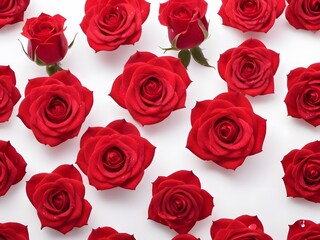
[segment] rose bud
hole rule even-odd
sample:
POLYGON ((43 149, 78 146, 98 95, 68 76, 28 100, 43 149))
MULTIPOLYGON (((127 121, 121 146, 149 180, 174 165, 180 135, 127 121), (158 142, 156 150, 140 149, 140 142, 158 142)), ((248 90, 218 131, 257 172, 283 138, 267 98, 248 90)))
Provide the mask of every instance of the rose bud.
POLYGON ((68 50, 68 43, 66 38, 64 34, 65 29, 64 26, 65 18, 58 14, 53 16, 43 13, 42 13, 37 17, 27 19, 22 29, 22 35, 28 39, 28 46, 27 53, 30 59, 40 65, 52 65, 57 63, 61 61, 65 56, 68 50))

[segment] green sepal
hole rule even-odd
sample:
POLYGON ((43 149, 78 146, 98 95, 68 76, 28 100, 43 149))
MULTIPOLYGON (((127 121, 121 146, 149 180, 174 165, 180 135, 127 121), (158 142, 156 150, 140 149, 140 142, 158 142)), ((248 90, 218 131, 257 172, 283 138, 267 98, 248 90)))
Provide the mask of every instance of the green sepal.
POLYGON ((201 48, 198 46, 196 47, 195 47, 191 49, 190 50, 192 56, 195 61, 200 64, 207 67, 214 67, 210 65, 204 55, 201 48))
POLYGON ((191 54, 189 50, 190 49, 183 49, 185 50, 180 50, 178 54, 178 59, 179 57, 182 63, 185 67, 186 68, 187 68, 190 62, 191 58, 191 54))
POLYGON ((46 71, 49 76, 50 76, 59 71, 63 70, 60 66, 60 64, 58 63, 50 65, 46 65, 46 71))
POLYGON ((77 34, 78 33, 76 33, 73 39, 69 45, 68 44, 68 49, 70 49, 73 45, 75 41, 77 34))

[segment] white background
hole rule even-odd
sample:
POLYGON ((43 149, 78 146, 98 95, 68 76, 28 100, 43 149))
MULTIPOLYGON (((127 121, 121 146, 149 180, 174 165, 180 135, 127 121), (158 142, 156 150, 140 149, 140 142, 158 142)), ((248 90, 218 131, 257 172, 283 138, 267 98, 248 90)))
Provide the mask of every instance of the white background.
POLYGON ((0 222, 13 221, 28 225, 31 240, 72 240, 87 239, 92 228, 110 226, 121 232, 133 233, 137 240, 163 240, 172 238, 177 234, 167 227, 147 219, 147 211, 151 196, 151 183, 159 176, 166 176, 180 169, 192 170, 200 179, 203 188, 213 196, 215 205, 211 216, 197 223, 190 233, 204 240, 210 239, 210 228, 212 221, 221 218, 235 218, 243 214, 257 215, 263 223, 266 233, 276 240, 285 240, 289 225, 302 218, 320 222, 320 205, 303 199, 287 198, 282 178, 283 170, 280 162, 285 154, 295 148, 300 149, 308 142, 319 140, 320 127, 316 128, 301 120, 288 117, 284 99, 287 92, 286 83, 286 75, 295 67, 306 67, 320 59, 320 47, 319 34, 302 30, 295 30, 287 21, 283 13, 268 33, 245 33, 223 25, 218 12, 221 2, 210 0, 206 17, 210 22, 209 32, 210 36, 201 46, 211 65, 216 67, 219 55, 228 49, 237 46, 250 37, 259 38, 268 48, 280 53, 280 64, 275 77, 275 94, 249 98, 255 112, 267 120, 267 132, 262 152, 247 158, 243 165, 235 171, 223 169, 211 162, 202 161, 185 148, 188 133, 190 129, 190 112, 197 101, 214 98, 217 94, 227 91, 226 83, 220 78, 217 70, 201 66, 192 61, 188 69, 189 76, 193 81, 187 90, 186 108, 174 112, 165 120, 157 124, 143 127, 132 119, 128 112, 117 105, 109 95, 113 81, 121 73, 125 62, 136 51, 149 51, 159 56, 166 55, 177 56, 177 52, 168 52, 164 54, 160 47, 170 47, 166 28, 158 22, 159 1, 151 1, 150 15, 144 24, 140 41, 134 45, 123 46, 112 52, 102 52, 96 53, 89 47, 86 38, 79 25, 84 15, 84 0, 54 1, 38 1, 32 0, 25 14, 25 19, 38 16, 42 12, 53 15, 58 13, 67 19, 65 33, 69 41, 78 33, 74 46, 69 51, 62 63, 63 68, 68 69, 81 80, 82 84, 94 92, 94 105, 82 127, 79 136, 56 147, 45 146, 37 141, 30 130, 25 127, 17 116, 18 106, 24 96, 24 89, 29 79, 46 75, 45 69, 36 65, 23 54, 18 38, 26 47, 27 41, 20 33, 24 22, 6 26, 0 30, 0 65, 9 65, 16 73, 18 87, 22 95, 9 121, 0 125, 0 139, 9 140, 27 162, 27 172, 22 181, 12 187, 5 196, 0 197, 0 222), (137 126, 141 134, 157 147, 154 159, 136 190, 132 191, 119 188, 103 191, 98 191, 88 184, 86 176, 82 175, 86 190, 86 198, 93 207, 87 226, 76 228, 64 235, 50 228, 40 229, 40 224, 35 210, 27 198, 25 191, 25 183, 32 175, 42 172, 50 172, 61 164, 74 164, 79 148, 80 137, 89 126, 106 126, 110 121, 123 118, 137 126))

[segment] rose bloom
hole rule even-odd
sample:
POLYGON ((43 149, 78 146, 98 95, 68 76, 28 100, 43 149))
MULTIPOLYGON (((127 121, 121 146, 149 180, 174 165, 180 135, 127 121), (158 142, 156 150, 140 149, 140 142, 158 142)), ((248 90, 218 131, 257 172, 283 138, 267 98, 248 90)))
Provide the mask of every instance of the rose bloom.
POLYGON ((297 220, 294 224, 290 225, 289 224, 289 229, 288 233, 287 240, 315 240, 320 239, 320 224, 317 224, 312 221, 308 220, 304 220, 300 219, 301 220, 297 220))
POLYGON ((118 232, 114 229, 110 227, 100 227, 96 229, 93 229, 90 235, 89 234, 88 240, 135 240, 134 236, 127 233, 120 233, 118 232))
POLYGON ((286 18, 291 25, 297 29, 302 29, 314 31, 320 30, 320 13, 319 6, 317 1, 309 0, 287 0, 288 4, 286 8, 285 14, 286 18))
POLYGON ((240 30, 244 32, 250 31, 261 32, 268 32, 274 24, 275 20, 281 15, 284 10, 285 6, 285 0, 222 0, 222 4, 218 13, 221 16, 223 24, 240 30))
POLYGON ((263 240, 272 240, 272 238, 264 232, 263 226, 261 222, 257 216, 242 215, 234 219, 228 219, 224 218, 213 221, 210 231, 211 239, 214 240, 234 240, 238 239, 263 240))
POLYGON ((221 78, 227 82, 229 92, 230 91, 236 91, 253 96, 268 94, 274 92, 274 76, 277 70, 279 63, 279 54, 271 50, 266 48, 264 44, 258 39, 250 39, 243 42, 242 44, 235 48, 230 49, 221 54, 218 63, 218 70, 221 78))
POLYGON ((0 140, 0 196, 1 196, 5 195, 12 185, 16 184, 21 181, 24 176, 26 172, 26 168, 27 164, 24 159, 16 150, 11 144, 10 142, 5 142, 7 141, 0 140))
POLYGON ((17 87, 16 89, 16 81, 15 72, 8 66, 0 66, 0 122, 3 122, 8 121, 12 113, 14 105, 17 103, 21 96, 20 92, 19 91, 17 87))
POLYGON ((64 70, 56 73, 49 77, 40 77, 29 80, 25 90, 25 97, 22 101, 19 108, 18 117, 22 120, 26 127, 32 130, 34 135, 40 143, 47 144, 51 146, 55 146, 65 141, 78 135, 82 124, 90 111, 93 104, 93 93, 81 85, 81 82, 69 71, 64 70))
POLYGON ((320 201, 320 193, 319 195, 320 187, 319 181, 320 179, 320 141, 315 141, 307 144, 300 150, 296 149, 292 150, 286 155, 284 157, 281 162, 283 167, 284 173, 283 179, 287 193, 287 196, 294 197, 299 197, 307 199, 307 200, 319 203, 320 201))
POLYGON ((144 125, 157 123, 163 120, 170 115, 172 111, 186 107, 185 106, 186 94, 186 90, 191 81, 185 68, 179 58, 168 56, 158 57, 150 52, 137 52, 131 56, 124 66, 123 73, 116 78, 113 84, 110 95, 120 106, 127 109, 134 119, 144 125))
POLYGON ((29 240, 29 235, 27 226, 21 224, 16 222, 7 222, 5 223, 0 223, 0 239, 7 240, 29 240))
POLYGON ((183 49, 187 49, 195 47, 201 44, 206 38, 208 34, 208 25, 209 25, 205 16, 207 9, 207 5, 206 1, 202 0, 191 0, 187 1, 183 0, 170 0, 160 4, 159 13, 159 20, 162 25, 167 26, 169 39, 171 43, 173 48, 183 49))
POLYGON ((197 238, 190 234, 180 234, 171 239, 174 240, 200 240, 200 238, 197 238))
POLYGON ((213 202, 213 197, 206 191, 201 188, 201 184, 199 179, 192 171, 180 170, 166 177, 160 176, 153 182, 152 189, 152 198, 148 210, 148 218, 162 224, 166 225, 180 234, 185 234, 189 232, 196 223, 198 221, 208 217, 211 213, 214 205, 213 202))
POLYGON ((80 150, 78 154, 76 163, 80 168, 88 177, 89 183, 99 190, 108 189, 119 186, 128 189, 135 189, 138 184, 141 180, 144 174, 144 169, 149 166, 153 158, 155 150, 155 147, 144 138, 141 137, 139 131, 134 125, 123 120, 116 120, 104 127, 90 127, 83 135, 80 142, 80 150))
POLYGON ((217 95, 213 100, 206 100, 197 102, 191 113, 191 123, 192 127, 189 133, 187 141, 187 148, 201 159, 212 161, 221 166, 228 169, 235 169, 241 165, 247 156, 261 152, 266 132, 266 120, 254 113, 250 103, 241 93, 235 92, 228 92, 217 95))
POLYGON ((18 22, 23 21, 24 16, 24 12, 25 12, 30 2, 30 0, 1 0, 0 9, 0 28, 8 24, 13 24, 18 22))
POLYGON ((111 51, 117 49, 119 46, 133 44, 139 40, 142 32, 142 25, 148 17, 150 8, 150 4, 144 0, 86 0, 85 9, 85 15, 80 25, 84 33, 86 34, 88 43, 92 49, 93 49, 97 52, 102 50, 111 51))
POLYGON ((317 127, 320 123, 320 63, 316 63, 311 65, 307 68, 300 67, 290 71, 290 72, 287 76, 287 83, 288 91, 285 100, 286 105, 287 109, 289 115, 296 118, 301 118, 310 124, 317 127))
POLYGON ((27 197, 35 208, 39 219, 41 223, 41 228, 46 227, 52 228, 64 234, 70 231, 75 227, 81 227, 87 224, 88 219, 92 208, 89 202, 84 199, 85 192, 85 188, 82 181, 81 175, 77 169, 72 165, 60 165, 51 173, 39 173, 31 177, 29 181, 27 181, 26 188, 27 197))
POLYGON ((64 23, 66 19, 58 14, 53 16, 43 13, 42 13, 37 17, 27 19, 22 29, 22 35, 28 39, 28 48, 27 52, 30 59, 41 65, 51 65, 60 62, 65 56, 68 50, 68 43, 66 38, 64 34, 64 23))

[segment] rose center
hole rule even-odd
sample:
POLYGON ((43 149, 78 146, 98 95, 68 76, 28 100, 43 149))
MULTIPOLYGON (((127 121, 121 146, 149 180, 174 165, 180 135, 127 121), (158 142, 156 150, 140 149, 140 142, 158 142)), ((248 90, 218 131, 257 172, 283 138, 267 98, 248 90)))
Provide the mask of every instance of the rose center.
POLYGON ((243 77, 247 77, 252 76, 256 69, 256 65, 254 60, 250 58, 247 58, 241 67, 241 74, 243 77))
POLYGON ((257 3, 256 2, 251 0, 246 0, 248 1, 243 1, 240 6, 240 9, 244 12, 248 14, 248 13, 252 13, 256 11, 257 5, 257 3))
POLYGON ((183 7, 181 7, 172 12, 174 13, 173 15, 178 19, 183 19, 187 20, 191 18, 192 18, 192 12, 191 12, 187 9, 183 7))
POLYGON ((51 202, 50 204, 53 208, 63 212, 67 210, 69 207, 69 203, 70 205, 68 194, 64 191, 60 191, 58 192, 53 194, 51 198, 51 202))
POLYGON ((53 97, 50 101, 46 110, 46 115, 49 121, 56 123, 59 123, 63 121, 67 118, 69 114, 68 110, 68 106, 67 102, 63 99, 59 97, 53 97))
POLYGON ((219 121, 217 122, 214 128, 217 135, 220 141, 227 143, 231 143, 235 141, 237 138, 239 131, 239 127, 233 120, 226 118, 219 121))
POLYGON ((312 89, 308 91, 307 92, 305 95, 305 100, 308 105, 314 106, 319 104, 320 100, 319 96, 319 92, 313 89, 312 89))
POLYGON ((143 84, 140 89, 140 93, 144 100, 146 100, 146 102, 153 102, 161 98, 162 94, 163 87, 161 82, 158 79, 154 78, 148 78, 143 84))
POLYGON ((120 170, 124 166, 125 162, 125 157, 122 151, 119 149, 115 147, 114 147, 105 152, 104 156, 103 157, 103 165, 106 170, 110 172, 116 172, 120 170))
POLYGON ((170 211, 173 215, 186 212, 187 206, 188 205, 185 199, 185 197, 180 194, 174 194, 171 199, 170 204, 170 209, 173 211, 170 211))
POLYGON ((311 4, 310 9, 315 12, 320 12, 320 1, 318 0, 314 0, 316 1, 311 1, 310 4, 310 6, 311 4))

